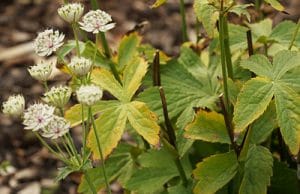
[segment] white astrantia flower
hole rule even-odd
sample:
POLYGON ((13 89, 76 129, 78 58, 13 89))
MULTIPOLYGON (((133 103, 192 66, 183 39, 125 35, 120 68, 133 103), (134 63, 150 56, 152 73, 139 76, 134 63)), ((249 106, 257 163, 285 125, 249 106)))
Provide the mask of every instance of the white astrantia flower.
POLYGON ((41 135, 44 137, 53 139, 57 139, 57 138, 62 136, 68 132, 70 127, 70 123, 65 119, 62 117, 61 117, 54 115, 52 119, 47 126, 44 127, 41 131, 41 135))
POLYGON ((92 33, 96 34, 100 32, 105 32, 115 27, 115 23, 111 23, 112 21, 112 20, 111 16, 107 13, 103 11, 98 9, 99 10, 92 10, 87 13, 83 16, 83 21, 78 23, 82 26, 80 28, 88 32, 92 32, 92 33))
POLYGON ((47 126, 53 118, 55 109, 55 107, 40 103, 37 103, 30 106, 30 107, 26 109, 24 113, 24 117, 23 124, 25 125, 25 129, 30 130, 37 131, 47 126))
POLYGON ((28 70, 31 76, 36 79, 40 81, 47 81, 49 78, 52 72, 53 68, 53 64, 51 63, 42 61, 42 62, 39 63, 35 65, 28 68, 28 70))
POLYGON ((79 20, 83 13, 84 9, 83 5, 79 3, 69 3, 62 6, 58 9, 58 13, 62 19, 63 18, 66 21, 70 23, 77 22, 79 20))
POLYGON ((69 68, 75 75, 80 77, 86 75, 90 70, 92 66, 93 62, 90 60, 83 57, 78 57, 76 56, 72 58, 70 63, 67 65, 69 68))
POLYGON ((78 101, 82 104, 89 106, 90 106, 94 105, 97 101, 101 100, 103 93, 101 89, 98 86, 94 85, 82 85, 76 92, 78 101))
POLYGON ((44 94, 44 96, 43 100, 47 103, 59 108, 63 108, 68 102, 72 93, 72 91, 70 87, 64 86, 60 86, 56 87, 52 87, 49 91, 44 94))
POLYGON ((37 37, 34 41, 34 45, 35 51, 39 56, 48 56, 50 55, 63 45, 64 34, 60 33, 59 32, 58 30, 54 31, 53 29, 48 29, 43 32, 40 32, 37 37))
POLYGON ((25 100, 23 96, 21 95, 13 95, 8 98, 8 100, 3 103, 3 113, 10 116, 17 116, 15 117, 22 115, 24 111, 25 107, 25 100))

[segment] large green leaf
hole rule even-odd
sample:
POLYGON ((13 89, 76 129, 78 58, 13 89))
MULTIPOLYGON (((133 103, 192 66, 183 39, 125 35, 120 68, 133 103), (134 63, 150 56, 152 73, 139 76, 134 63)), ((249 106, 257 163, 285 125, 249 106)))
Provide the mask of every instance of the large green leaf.
POLYGON ((210 38, 214 36, 214 32, 218 18, 218 14, 217 10, 214 6, 209 4, 207 0, 195 0, 194 3, 194 10, 197 17, 200 22, 202 22, 205 29, 210 38))
POLYGON ((208 112, 202 111, 200 110, 197 114, 197 115, 194 121, 188 125, 186 127, 185 137, 193 139, 206 141, 210 142, 229 143, 230 143, 230 141, 226 128, 223 115, 215 112, 208 112))
POLYGON ((131 60, 135 58, 137 55, 138 54, 137 49, 140 44, 141 40, 141 37, 136 33, 130 33, 132 34, 123 37, 120 43, 118 51, 118 68, 121 69, 122 69, 131 62, 131 60))
POLYGON ((256 75, 272 79, 272 65, 269 60, 268 58, 263 55, 259 54, 255 55, 253 55, 249 58, 246 60, 241 61, 241 65, 242 67, 250 70, 256 74, 256 75))
POLYGON ((249 26, 252 32, 253 38, 259 42, 264 43, 270 42, 269 41, 269 37, 272 32, 272 20, 268 18, 257 23, 251 24, 249 24, 249 26))
POLYGON ((203 162, 198 163, 196 168, 193 172, 194 177, 197 181, 196 185, 194 189, 194 193, 209 194, 213 194, 225 185, 234 177, 237 172, 238 167, 238 163, 237 158, 234 152, 228 152, 230 153, 220 154, 214 155, 204 159, 203 162))
POLYGON ((273 161, 272 155, 268 149, 261 146, 257 146, 253 145, 254 146, 251 146, 248 152, 247 157, 245 164, 244 170, 244 174, 239 191, 239 194, 267 194, 267 188, 270 184, 270 179, 272 175, 272 171, 273 161))
MULTIPOLYGON (((96 131, 100 141, 101 149, 103 153, 104 158, 105 157, 110 154, 112 150, 116 147, 121 138, 125 128, 127 119, 126 108, 118 103, 116 103, 115 106, 111 106, 110 109, 107 110, 100 115, 98 119, 95 120, 96 127, 96 131)), ((96 137, 94 133, 94 130, 91 129, 89 134, 88 141, 88 146, 92 150, 94 158, 100 158, 99 148, 98 146, 96 137)))
POLYGON ((245 130, 247 126, 259 117, 265 111, 271 100, 274 94, 272 82, 264 78, 258 77, 252 79, 245 83, 238 97, 234 113, 233 121, 235 125, 235 132, 239 133, 245 130))
POLYGON ((298 52, 289 51, 285 50, 287 51, 281 51, 276 54, 273 59, 273 80, 277 80, 281 78, 285 73, 295 68, 300 66, 300 53, 298 52))
POLYGON ((280 127, 281 133, 285 142, 289 147, 291 152, 295 155, 299 152, 300 144, 300 97, 299 93, 297 93, 291 88, 285 84, 277 83, 275 89, 275 100, 277 116, 278 123, 280 127))

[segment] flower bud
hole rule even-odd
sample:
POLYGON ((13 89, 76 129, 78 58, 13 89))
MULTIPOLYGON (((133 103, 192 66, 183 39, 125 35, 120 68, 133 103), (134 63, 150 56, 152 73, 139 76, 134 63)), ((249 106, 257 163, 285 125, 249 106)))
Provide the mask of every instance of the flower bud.
POLYGON ((52 73, 53 65, 52 63, 41 62, 41 63, 35 65, 28 68, 28 70, 31 76, 36 79, 43 82, 43 81, 47 81, 52 73))
POLYGON ((94 105, 97 101, 101 100, 103 93, 101 89, 98 86, 94 85, 82 85, 76 92, 78 101, 82 104, 89 106, 90 106, 94 105))
POLYGON ((10 116, 14 116, 17 117, 23 114, 25 107, 25 100, 23 96, 21 95, 19 95, 9 96, 8 100, 3 103, 3 113, 10 116))
POLYGON ((70 127, 70 123, 65 119, 62 117, 61 117, 54 115, 52 119, 47 126, 46 126, 41 130, 41 134, 42 136, 47 138, 56 139, 64 135, 68 132, 70 127))
POLYGON ((83 57, 74 57, 70 60, 72 61, 67 65, 68 67, 76 76, 80 77, 86 75, 90 70, 92 66, 92 61, 83 57))
POLYGON ((72 91, 70 87, 64 86, 60 86, 56 87, 52 87, 49 91, 44 94, 45 97, 43 99, 45 102, 59 108, 63 108, 68 102, 72 93, 72 91))
POLYGON ((63 45, 64 34, 58 32, 60 31, 53 31, 53 29, 48 29, 43 32, 39 33, 37 37, 34 42, 34 48, 36 53, 40 56, 48 56, 50 55, 63 45))
POLYGON ((29 108, 26 109, 24 113, 24 117, 23 124, 25 125, 25 129, 30 130, 37 131, 47 126, 53 118, 54 115, 53 115, 55 108, 51 106, 45 104, 39 103, 31 105, 29 108))
POLYGON ((79 20, 83 13, 84 9, 83 5, 79 3, 70 3, 65 5, 64 5, 58 9, 58 14, 59 14, 61 18, 70 23, 77 22, 79 20))
POLYGON ((111 23, 112 21, 112 20, 111 16, 107 13, 103 11, 98 9, 99 10, 92 10, 85 14, 83 18, 83 21, 78 23, 82 26, 80 28, 88 32, 92 32, 92 33, 96 34, 100 32, 105 32, 115 27, 115 23, 111 23))

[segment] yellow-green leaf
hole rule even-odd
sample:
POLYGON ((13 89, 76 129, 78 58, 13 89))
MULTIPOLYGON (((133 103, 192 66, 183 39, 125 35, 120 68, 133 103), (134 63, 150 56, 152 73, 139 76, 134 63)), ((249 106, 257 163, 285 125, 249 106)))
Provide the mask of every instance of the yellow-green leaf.
MULTIPOLYGON (((126 110, 121 104, 117 102, 114 106, 112 106, 107 110, 100 115, 98 119, 95 120, 97 134, 99 138, 102 152, 104 157, 107 157, 118 144, 123 134, 126 124, 127 119, 126 110)), ((99 149, 94 131, 91 127, 90 132, 88 138, 88 147, 90 148, 93 153, 94 158, 99 159, 100 157, 99 149)))
POLYGON ((284 9, 284 7, 277 1, 279 0, 264 0, 268 3, 274 8, 279 11, 283 11, 284 9))
POLYGON ((299 151, 300 145, 300 97, 299 93, 296 92, 286 84, 282 83, 276 83, 274 91, 275 91, 275 100, 277 116, 278 124, 279 124, 281 133, 285 142, 288 146, 292 154, 297 155, 299 151))
POLYGON ((129 35, 127 35, 123 37, 119 46, 118 53, 118 68, 121 69, 122 69, 131 62, 132 59, 138 54, 137 49, 140 44, 141 40, 141 36, 140 36, 136 33, 132 33, 129 35))
POLYGON ((160 128, 158 124, 157 123, 158 118, 155 113, 151 112, 144 102, 134 101, 126 105, 127 109, 128 119, 132 127, 147 141, 152 145, 158 145, 159 141, 159 132, 160 128))
POLYGON ((273 67, 268 58, 263 55, 259 54, 252 55, 252 56, 246 60, 241 61, 241 66, 244 68, 248 69, 253 72, 257 75, 268 78, 272 79, 272 69, 273 67))
POLYGON ((112 73, 106 69, 102 68, 97 68, 92 71, 91 78, 93 83, 100 86, 102 89, 106 90, 112 94, 114 96, 120 100, 125 99, 123 92, 123 89, 119 82, 115 79, 112 73))
MULTIPOLYGON (((73 127, 82 123, 82 106, 81 104, 77 104, 73 106, 66 111, 64 117, 70 122, 71 126, 72 127, 73 127)), ((104 112, 112 106, 117 101, 101 101, 92 106, 92 110, 93 114, 104 112)), ((88 115, 88 107, 84 106, 84 113, 83 111, 84 116, 84 120, 86 120, 88 115)))
POLYGON ((130 64, 127 65, 124 71, 124 77, 123 81, 124 93, 126 97, 127 102, 129 102, 138 89, 141 84, 141 82, 147 71, 148 65, 146 61, 141 58, 136 57, 136 58, 132 60, 130 64))
POLYGON ((198 180, 194 189, 194 193, 201 194, 214 194, 221 188, 229 182, 235 175, 237 171, 238 167, 238 163, 237 158, 234 152, 232 150, 232 152, 221 154, 214 155, 204 159, 203 161, 197 164, 196 168, 193 172, 193 174, 196 180, 198 180))
POLYGON ((242 132, 244 129, 261 115, 263 114, 270 102, 272 98, 274 93, 273 89, 273 85, 271 81, 265 78, 258 77, 250 80, 246 82, 238 96, 236 105, 234 113, 233 121, 235 125, 235 132, 238 133, 242 132))
POLYGON ((156 8, 162 5, 168 1, 166 0, 156 0, 154 4, 150 6, 152 7, 150 8, 156 8))
POLYGON ((230 143, 230 141, 226 128, 223 115, 216 112, 213 112, 199 111, 196 116, 195 120, 193 122, 186 126, 184 136, 187 138, 206 141, 211 142, 230 143))

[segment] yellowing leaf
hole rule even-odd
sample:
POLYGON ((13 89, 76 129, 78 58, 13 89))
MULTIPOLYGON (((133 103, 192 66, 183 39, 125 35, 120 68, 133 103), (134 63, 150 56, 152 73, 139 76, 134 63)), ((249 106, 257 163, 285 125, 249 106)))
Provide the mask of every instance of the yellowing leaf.
POLYGON ((199 111, 196 116, 195 120, 191 123, 187 125, 185 129, 186 131, 184 136, 187 138, 206 141, 211 142, 230 143, 230 141, 226 128, 224 121, 223 115, 215 112, 211 112, 199 111))
POLYGON ((235 175, 237 171, 238 167, 238 163, 237 158, 234 152, 232 150, 232 152, 221 154, 214 155, 204 159, 203 161, 197 164, 196 168, 193 172, 193 174, 196 180, 198 180, 194 189, 194 193, 201 194, 214 194, 221 188, 229 182, 235 175))
POLYGON ((120 100, 125 99, 123 92, 123 88, 122 87, 117 80, 116 80, 111 72, 103 68, 97 68, 92 71, 91 78, 93 83, 100 86, 103 89, 108 91, 114 96, 120 100))
POLYGON ((160 128, 158 124, 157 123, 158 118, 157 117, 154 113, 149 110, 145 103, 137 101, 134 101, 126 105, 128 113, 128 119, 132 127, 151 144, 154 145, 158 145, 159 141, 159 132, 160 128))
POLYGON ((264 78, 258 77, 250 80, 246 82, 241 91, 238 97, 234 113, 233 121, 235 125, 235 132, 239 133, 246 129, 246 127, 259 117, 265 111, 271 100, 274 94, 272 82, 264 78))
POLYGON ((277 1, 279 0, 264 0, 268 3, 274 8, 279 11, 283 11, 284 9, 284 7, 277 1))
POLYGON ((140 36, 136 33, 130 33, 132 34, 123 37, 119 46, 118 53, 118 68, 121 69, 122 69, 132 61, 138 53, 137 50, 137 49, 140 44, 141 40, 141 36, 140 36))
MULTIPOLYGON (((126 110, 118 103, 114 104, 116 105, 110 107, 110 109, 106 110, 104 113, 100 114, 99 118, 95 120, 97 134, 99 138, 102 152, 104 157, 107 157, 118 144, 121 138, 125 128, 127 119, 126 110)), ((92 150, 94 158, 100 159, 100 155, 98 146, 95 134, 93 129, 90 129, 90 132, 88 138, 88 147, 92 150)))
POLYGON ((168 1, 166 0, 156 0, 156 1, 152 6, 151 4, 151 8, 156 8, 162 5, 168 1))
POLYGON ((123 81, 124 93, 126 97, 126 100, 129 102, 140 86, 141 84, 141 82, 147 71, 148 66, 147 62, 140 58, 136 58, 128 65, 127 65, 124 71, 124 77, 123 81))

